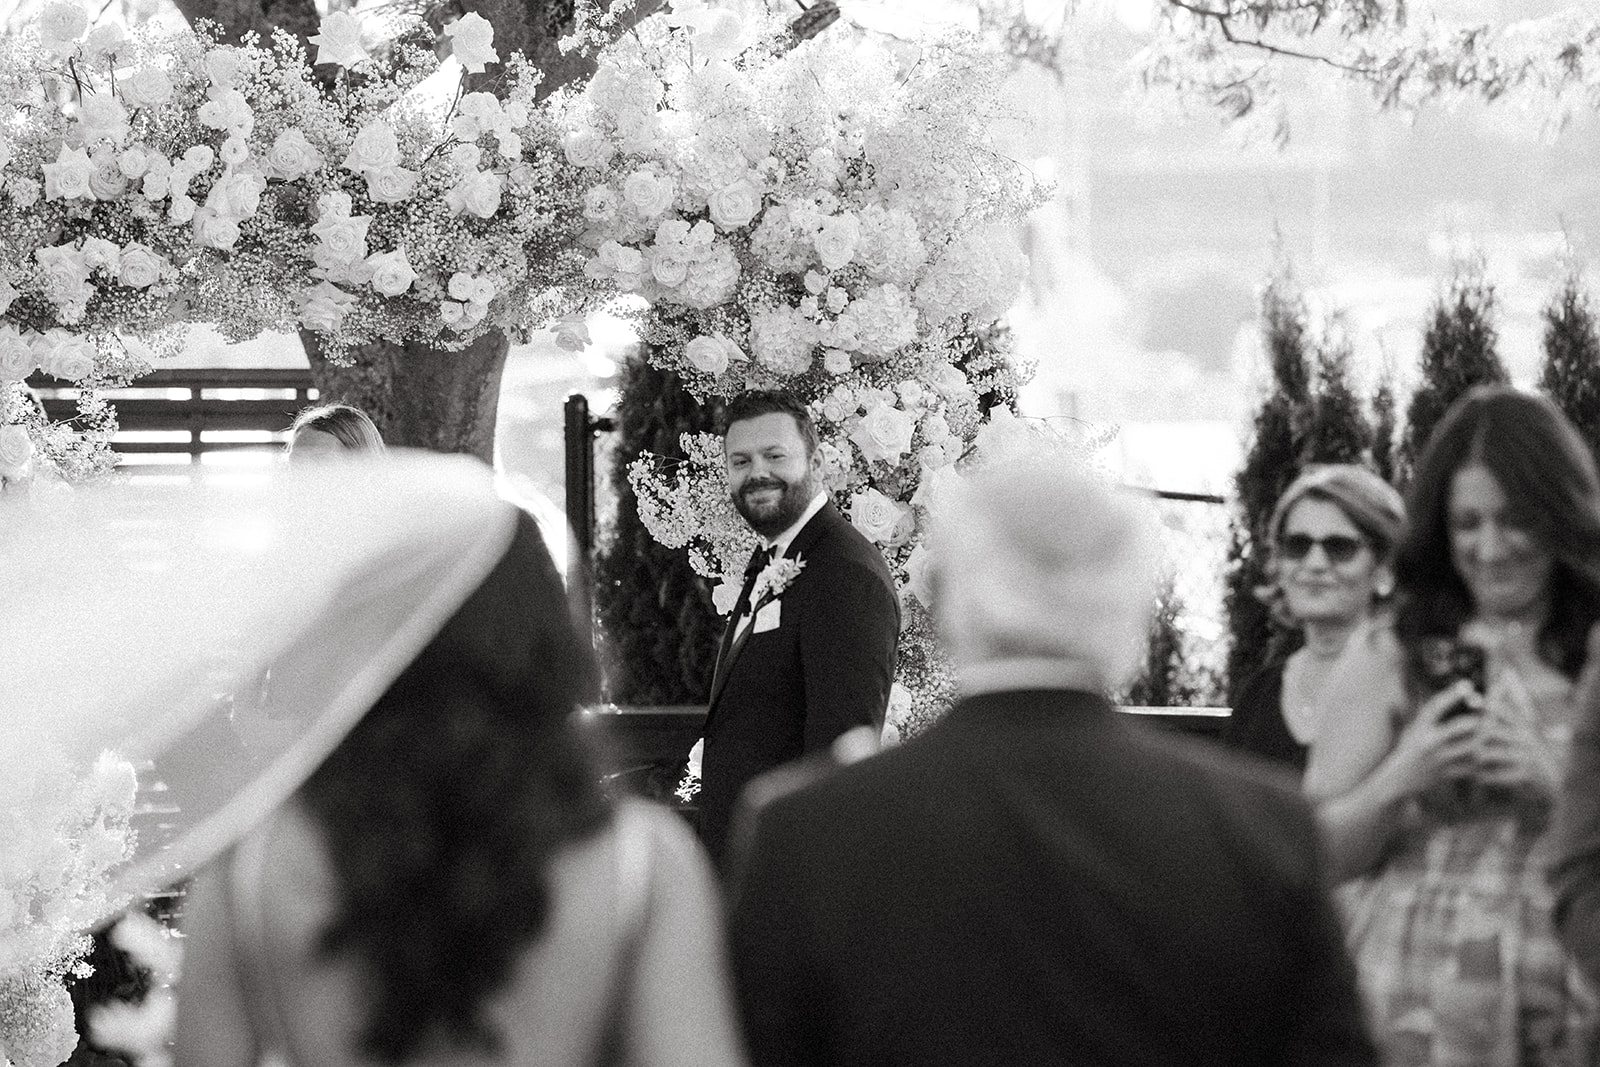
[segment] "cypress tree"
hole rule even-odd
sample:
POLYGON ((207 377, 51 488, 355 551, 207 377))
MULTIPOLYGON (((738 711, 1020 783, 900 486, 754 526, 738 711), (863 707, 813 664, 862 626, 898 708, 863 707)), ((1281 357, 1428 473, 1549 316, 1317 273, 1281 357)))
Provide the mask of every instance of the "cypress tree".
POLYGON ((1474 385, 1485 383, 1504 383, 1510 380, 1496 351, 1497 335, 1494 323, 1494 289, 1482 276, 1481 267, 1458 268, 1447 292, 1438 299, 1432 310, 1421 356, 1421 380, 1408 405, 1398 467, 1401 484, 1408 480, 1415 463, 1431 433, 1448 408, 1474 385))
POLYGON ((1342 334, 1325 338, 1317 354, 1310 417, 1305 439, 1300 447, 1304 463, 1361 463, 1370 455, 1372 443, 1372 432, 1361 403, 1350 381, 1351 351, 1347 340, 1342 334))
POLYGON ((715 432, 719 409, 696 402, 672 372, 659 370, 642 358, 633 358, 623 370, 617 417, 617 441, 610 479, 617 507, 610 537, 597 554, 595 600, 603 635, 609 699, 620 703, 648 705, 704 703, 707 699, 722 623, 713 606, 710 581, 694 573, 684 551, 665 548, 651 536, 638 516, 637 500, 627 477, 627 466, 646 450, 667 457, 683 458, 678 436, 687 432, 715 432))
POLYGON ((1544 310, 1544 361, 1540 385, 1575 425, 1600 461, 1600 339, 1597 335, 1593 307, 1576 269, 1568 272, 1558 293, 1544 310))
POLYGON ((1186 676, 1185 668, 1188 660, 1183 635, 1177 623, 1184 608, 1171 575, 1166 575, 1159 589, 1147 639, 1145 660, 1139 676, 1119 698, 1118 703, 1136 706, 1179 707, 1191 704, 1197 696, 1197 688, 1186 676))
POLYGON ((1227 663, 1227 699, 1231 705, 1254 672, 1298 643, 1298 635, 1278 625, 1254 592, 1266 582, 1267 545, 1264 540, 1266 523, 1279 497, 1305 466, 1318 463, 1363 462, 1371 452, 1372 430, 1350 381, 1348 344, 1332 333, 1314 345, 1308 334, 1306 305, 1286 270, 1277 270, 1263 295, 1262 320, 1272 373, 1269 392, 1256 413, 1244 462, 1235 479, 1236 509, 1231 517, 1224 607, 1231 641, 1227 663))
POLYGON ((1372 440, 1371 453, 1373 469, 1385 480, 1394 485, 1396 478, 1396 468, 1397 406, 1394 388, 1392 367, 1386 367, 1375 392, 1372 403, 1372 440))
POLYGON ((1285 270, 1279 269, 1269 283, 1262 298, 1262 321, 1271 374, 1269 392, 1254 418, 1250 443, 1242 466, 1235 478, 1236 506, 1230 529, 1224 608, 1231 640, 1228 658, 1227 700, 1234 704, 1245 682, 1264 663, 1276 629, 1265 606, 1253 594, 1264 579, 1264 553, 1258 550, 1258 534, 1276 500, 1298 469, 1299 442, 1310 410, 1310 363, 1307 352, 1306 306, 1285 270))

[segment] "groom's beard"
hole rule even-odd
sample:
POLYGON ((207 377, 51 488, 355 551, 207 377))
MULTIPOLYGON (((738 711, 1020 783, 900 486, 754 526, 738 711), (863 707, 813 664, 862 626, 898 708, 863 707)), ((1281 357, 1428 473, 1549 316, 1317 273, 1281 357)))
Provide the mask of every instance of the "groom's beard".
POLYGON ((779 478, 769 477, 748 479, 732 497, 735 508, 755 532, 767 538, 775 537, 794 524, 805 511, 817 491, 814 478, 807 477, 798 482, 786 482, 779 478), (765 490, 778 490, 776 497, 765 500, 765 490), (759 493, 764 497, 760 502, 751 499, 759 493))

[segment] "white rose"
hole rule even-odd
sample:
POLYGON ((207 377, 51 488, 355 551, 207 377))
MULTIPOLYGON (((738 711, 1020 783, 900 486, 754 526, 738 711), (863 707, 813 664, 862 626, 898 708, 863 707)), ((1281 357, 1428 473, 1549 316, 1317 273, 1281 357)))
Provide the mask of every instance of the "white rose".
POLYGON ((102 61, 106 56, 116 54, 127 42, 127 33, 120 23, 111 22, 98 25, 90 30, 84 42, 84 55, 92 61, 102 61))
POLYGON ((583 352, 591 342, 591 336, 584 318, 578 315, 564 316, 553 328, 556 345, 566 351, 583 352))
POLYGON ((122 285, 132 288, 145 288, 159 281, 166 265, 166 260, 147 246, 134 241, 121 250, 118 266, 118 280, 122 285))
POLYGON ((451 152, 450 160, 453 171, 460 172, 476 169, 481 161, 482 152, 477 145, 469 143, 455 145, 451 152))
POLYGON ((68 304, 86 300, 92 291, 87 284, 89 269, 82 252, 69 246, 51 246, 35 250, 34 256, 47 293, 52 302, 59 304, 68 304))
POLYGON ((741 179, 713 193, 708 203, 710 217, 717 226, 725 230, 737 229, 749 224, 762 207, 762 195, 755 185, 747 179, 741 179))
POLYGON ((41 168, 44 174, 45 196, 46 200, 87 198, 90 194, 90 180, 93 168, 86 149, 80 148, 70 150, 63 144, 54 163, 44 163, 41 168))
POLYGON ((214 150, 207 145, 199 144, 188 148, 184 153, 182 159, 187 166, 191 176, 208 171, 216 160, 214 150))
POLYGON ((63 57, 69 54, 88 28, 89 20, 87 13, 81 6, 71 3, 51 3, 46 6, 37 21, 37 30, 42 44, 57 55, 63 57))
POLYGON ((731 59, 742 51, 746 43, 744 22, 737 13, 726 8, 711 8, 704 17, 696 21, 693 42, 696 51, 710 59, 731 59))
POLYGON ((698 370, 713 375, 719 375, 727 369, 729 362, 729 356, 723 341, 715 336, 699 335, 689 341, 684 350, 685 359, 698 370))
POLYGON ((523 150, 523 143, 520 136, 505 130, 501 130, 496 133, 498 150, 501 157, 506 160, 515 160, 520 158, 523 150))
POLYGON ((97 351, 91 343, 79 337, 69 336, 55 346, 49 357, 48 373, 59 379, 81 381, 91 375, 95 368, 97 351))
POLYGON ((889 544, 898 536, 904 536, 903 521, 912 514, 907 506, 891 499, 877 489, 870 488, 853 495, 851 499, 850 518, 855 528, 871 541, 881 544, 889 544))
POLYGON ((243 163, 249 157, 249 149, 247 140, 235 132, 226 138, 218 151, 219 158, 226 167, 233 167, 243 163))
POLYGON ((671 206, 675 196, 674 184, 670 178, 660 177, 648 170, 639 170, 628 176, 623 185, 623 198, 645 218, 654 218, 664 212, 671 206))
POLYGON ((214 88, 208 92, 211 98, 198 109, 197 118, 200 123, 210 128, 236 133, 248 133, 254 126, 254 113, 246 97, 237 89, 214 88))
POLYGON ((118 199, 127 189, 128 179, 121 171, 119 160, 114 153, 107 152, 92 160, 92 169, 89 182, 89 189, 96 199, 106 201, 118 199))
POLYGON ((403 249, 393 251, 375 254, 366 258, 367 265, 372 268, 371 286, 384 297, 397 296, 409 289, 417 277, 403 249))
POLYGON ((219 89, 226 90, 232 87, 241 70, 241 58, 238 52, 231 47, 217 47, 206 53, 203 60, 203 66, 212 85, 219 89))
POLYGON ((493 26, 478 13, 468 13, 445 27, 445 33, 451 40, 453 54, 468 73, 482 73, 487 63, 500 61, 493 47, 493 26))
POLYGON ((21 336, 15 327, 8 325, 0 326, 0 382, 25 380, 38 365, 37 355, 27 340, 21 336))
POLYGON ((813 243, 823 266, 830 270, 838 270, 848 265, 854 256, 860 236, 859 222, 854 215, 846 214, 825 219, 820 229, 813 237, 813 243))
POLYGON ((881 402, 868 410, 859 420, 849 436, 859 449, 866 460, 894 463, 909 451, 916 421, 908 413, 881 402))
POLYGON ((661 285, 669 287, 679 285, 687 278, 689 270, 689 261, 682 256, 662 249, 654 249, 650 258, 652 275, 661 285))
POLYGON ((824 368, 827 373, 833 375, 840 375, 849 373, 853 365, 850 353, 838 348, 827 348, 824 354, 824 368))
POLYGON ((150 171, 157 156, 143 144, 134 144, 123 150, 117 157, 119 168, 124 176, 132 180, 140 179, 150 171))
POLYGON ((588 191, 584 197, 584 217, 592 221, 605 222, 614 218, 619 206, 619 201, 616 192, 608 186, 598 186, 588 191))
POLYGON ((400 165, 401 159, 397 137, 390 126, 382 122, 373 122, 363 128, 355 137, 342 167, 347 170, 359 174, 371 170, 381 170, 400 165))
POLYGON ((0 427, 0 474, 14 477, 20 475, 34 453, 34 445, 25 428, 14 424, 0 427))
POLYGON ((324 165, 324 159, 299 128, 291 127, 280 132, 265 155, 265 168, 267 177, 282 181, 294 181, 324 165))
POLYGON ((401 203, 410 198, 415 190, 420 172, 402 167, 395 166, 379 171, 368 171, 366 175, 369 198, 378 203, 391 204, 401 203))
POLYGON ((219 213, 216 209, 209 207, 200 207, 193 216, 193 225, 195 241, 199 246, 230 250, 240 237, 240 223, 233 217, 219 213))
POLYGON ((319 26, 319 33, 308 38, 309 42, 319 46, 314 64, 330 63, 345 67, 352 67, 371 58, 361 42, 361 23, 353 12, 339 10, 323 18, 319 26))
POLYGON ((265 179, 256 174, 237 172, 227 174, 212 185, 204 205, 220 215, 238 222, 253 216, 259 208, 260 196, 265 186, 265 179))
POLYGON ((199 205, 187 195, 179 194, 172 197, 169 208, 169 216, 174 222, 186 223, 193 219, 199 205))
POLYGON ((317 332, 330 332, 337 328, 354 302, 354 297, 330 283, 322 282, 300 296, 300 323, 310 329, 317 332))
POLYGON ((123 97, 128 104, 136 108, 157 107, 166 103, 172 99, 174 92, 173 82, 168 74, 158 67, 146 65, 137 68, 120 83, 123 97))
POLYGON ((446 202, 453 214, 469 213, 479 218, 488 219, 499 209, 504 181, 497 175, 486 171, 475 171, 463 177, 446 195, 446 202))
POLYGON ((325 250, 330 259, 339 263, 348 263, 357 259, 364 259, 367 254, 366 238, 372 216, 352 216, 330 215, 324 217, 310 228, 319 241, 319 249, 325 250))
POLYGON ((86 237, 82 246, 83 264, 91 270, 102 270, 112 275, 116 272, 121 249, 115 243, 101 237, 86 237))

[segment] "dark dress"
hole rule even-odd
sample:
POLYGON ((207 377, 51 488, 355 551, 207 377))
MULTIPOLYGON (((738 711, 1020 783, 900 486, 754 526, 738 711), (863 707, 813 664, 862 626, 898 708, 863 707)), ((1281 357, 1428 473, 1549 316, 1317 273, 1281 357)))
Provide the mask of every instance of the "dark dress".
POLYGON ((1232 712, 1223 736, 1226 744, 1291 768, 1298 774, 1304 774, 1309 748, 1294 739, 1286 724, 1281 698, 1286 658, 1274 661, 1256 673, 1246 684, 1232 712))

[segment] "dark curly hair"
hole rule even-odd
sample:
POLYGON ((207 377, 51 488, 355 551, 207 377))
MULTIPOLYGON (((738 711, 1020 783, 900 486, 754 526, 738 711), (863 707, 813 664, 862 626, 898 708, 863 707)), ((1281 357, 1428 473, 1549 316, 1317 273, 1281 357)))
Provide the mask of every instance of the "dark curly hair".
POLYGON ((1396 559, 1396 576, 1402 594, 1396 616, 1396 632, 1409 649, 1430 639, 1452 638, 1475 612, 1471 594, 1452 562, 1448 522, 1449 497, 1456 472, 1473 465, 1489 470, 1515 513, 1527 517, 1535 537, 1554 556, 1549 613, 1538 640, 1541 658, 1572 678, 1583 668, 1588 630, 1600 617, 1600 485, 1592 458, 1572 424, 1549 399, 1497 384, 1474 388, 1449 410, 1432 434, 1418 462, 1407 496, 1409 527, 1396 559))
POLYGON ((501 1040, 484 1018, 483 1003, 507 982, 520 955, 544 928, 550 905, 546 866, 555 850, 598 831, 609 818, 596 769, 571 721, 574 710, 595 697, 598 677, 591 649, 570 612, 560 579, 532 520, 521 514, 511 547, 482 584, 306 783, 300 795, 324 834, 341 890, 336 913, 321 939, 322 953, 358 959, 372 990, 360 1039, 364 1052, 385 1063, 401 1063, 441 1038, 453 1046, 498 1052, 501 1040))

